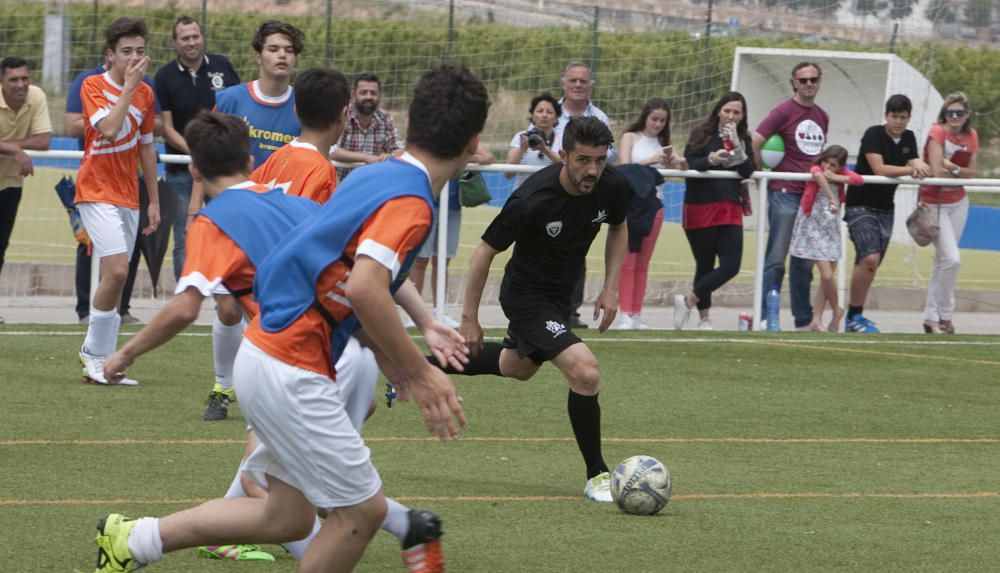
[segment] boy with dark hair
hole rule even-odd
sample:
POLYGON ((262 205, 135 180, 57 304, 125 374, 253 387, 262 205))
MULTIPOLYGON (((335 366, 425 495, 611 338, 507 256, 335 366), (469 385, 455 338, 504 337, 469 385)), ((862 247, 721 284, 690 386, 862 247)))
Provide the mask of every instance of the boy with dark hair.
MULTIPOLYGON (((102 271, 98 287, 91 303, 92 308, 86 337, 79 354, 86 382, 107 384, 103 369, 103 360, 114 352, 121 318, 116 310, 128 272, 130 254, 135 244, 139 217, 139 188, 135 174, 137 162, 141 167, 149 200, 148 214, 149 226, 141 231, 146 235, 154 232, 160 221, 156 174, 156 154, 153 142, 155 113, 153 90, 142 81, 150 58, 145 53, 147 31, 144 22, 137 18, 120 18, 107 27, 105 56, 109 67, 104 74, 91 76, 84 80, 81 92, 85 133, 85 151, 78 174, 75 201, 92 244, 94 256, 99 257, 102 271)), ((136 385, 135 380, 123 379, 119 384, 136 385)))
POLYGON ((545 167, 527 179, 511 196, 485 232, 470 261, 460 332, 466 338, 472 357, 463 374, 490 374, 526 380, 532 377, 545 361, 551 361, 563 374, 569 385, 567 413, 586 467, 585 497, 594 501, 611 502, 609 471, 601 451, 600 408, 598 400, 600 381, 597 359, 570 328, 571 298, 581 264, 603 223, 609 224, 605 250, 605 283, 595 305, 593 320, 600 320, 599 331, 605 332, 617 314, 619 278, 627 244, 626 207, 628 192, 624 179, 614 167, 607 165, 609 147, 614 140, 610 129, 597 117, 576 117, 565 126, 560 154, 564 162, 545 167), (500 293, 500 303, 510 322, 503 343, 484 343, 478 312, 485 282, 494 257, 515 243, 514 252, 506 267, 500 293))
POLYGON ((159 560, 165 552, 208 543, 281 542, 304 538, 313 526, 316 507, 329 512, 315 542, 309 545, 299 565, 299 571, 352 571, 387 512, 385 497, 367 447, 347 417, 332 366, 348 336, 358 330, 407 381, 400 389, 413 394, 430 432, 444 440, 455 437, 466 423, 459 396, 447 376, 424 360, 420 350, 404 331, 392 300, 430 226, 433 195, 462 169, 476 149, 490 102, 484 85, 463 66, 443 65, 422 76, 414 92, 409 126, 411 134, 441 123, 468 139, 449 156, 410 143, 402 157, 359 169, 315 215, 304 220, 259 266, 254 288, 262 311, 251 323, 237 360, 235 376, 243 411, 261 442, 242 468, 270 492, 267 499, 215 500, 167 517, 130 520, 113 513, 99 522, 99 571, 121 571, 159 560), (427 119, 413 116, 429 98, 436 98, 427 119))
MULTIPOLYGON (((855 264, 851 281, 849 303, 845 325, 845 332, 879 333, 877 326, 862 314, 863 306, 877 270, 888 248, 894 221, 894 195, 898 184, 865 183, 859 186, 849 186, 846 195, 844 219, 856 252, 855 264)), ((857 158, 856 172, 861 175, 876 175, 888 177, 911 176, 919 179, 930 176, 931 168, 919 158, 920 153, 915 134, 906 127, 911 117, 912 103, 904 94, 895 94, 888 99, 885 106, 885 123, 868 127, 863 136, 857 158)))

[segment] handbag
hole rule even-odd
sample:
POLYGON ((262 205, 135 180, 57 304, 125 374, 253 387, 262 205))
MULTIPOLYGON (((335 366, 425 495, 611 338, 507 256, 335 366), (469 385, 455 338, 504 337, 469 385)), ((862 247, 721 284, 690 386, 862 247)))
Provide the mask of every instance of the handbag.
POLYGON ((484 179, 480 173, 466 171, 461 177, 459 182, 460 190, 460 199, 462 207, 476 207, 491 200, 492 196, 484 179))
POLYGON ((906 219, 906 226, 909 233, 917 245, 922 247, 928 245, 934 241, 938 234, 939 229, 940 205, 938 205, 936 219, 928 205, 919 202, 917 206, 914 210, 906 219))

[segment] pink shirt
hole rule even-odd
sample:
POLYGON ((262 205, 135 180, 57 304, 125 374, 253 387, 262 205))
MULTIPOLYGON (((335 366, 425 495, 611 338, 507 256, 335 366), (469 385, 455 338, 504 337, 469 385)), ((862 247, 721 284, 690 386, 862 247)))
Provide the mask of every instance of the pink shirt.
MULTIPOLYGON (((805 181, 805 188, 800 205, 801 211, 807 216, 811 215, 812 208, 816 195, 820 192, 819 185, 815 180, 805 181)), ((845 167, 840 170, 837 174, 847 176, 850 180, 848 185, 859 186, 863 184, 863 178, 855 172, 845 167)), ((845 199, 845 184, 831 183, 832 188, 836 189, 839 197, 839 201, 842 205, 845 199)), ((813 165, 810 169, 810 174, 823 173, 823 168, 819 165, 813 165)))
MULTIPOLYGON (((966 133, 953 134, 940 124, 936 124, 931 127, 927 142, 936 141, 942 148, 944 158, 949 160, 961 167, 967 167, 974 154, 978 151, 979 144, 977 132, 973 129, 966 133)), ((966 196, 965 186, 951 187, 942 187, 921 185, 919 189, 920 193, 920 201, 926 204, 947 204, 956 203, 966 196)), ((923 155, 925 162, 928 158, 926 142, 923 155)))

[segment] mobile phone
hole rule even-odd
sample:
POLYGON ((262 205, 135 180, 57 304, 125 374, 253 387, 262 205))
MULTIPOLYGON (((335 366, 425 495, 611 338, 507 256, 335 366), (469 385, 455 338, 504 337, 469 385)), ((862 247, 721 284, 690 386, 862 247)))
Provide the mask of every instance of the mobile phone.
POLYGON ((662 148, 662 151, 664 155, 669 155, 673 152, 673 148, 671 144, 662 148))

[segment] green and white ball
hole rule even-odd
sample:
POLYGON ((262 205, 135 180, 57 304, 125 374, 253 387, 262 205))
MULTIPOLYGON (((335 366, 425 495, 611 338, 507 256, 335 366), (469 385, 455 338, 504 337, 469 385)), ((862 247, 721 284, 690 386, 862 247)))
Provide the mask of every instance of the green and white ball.
POLYGON ((764 169, 772 169, 778 165, 783 159, 785 152, 784 142, 779 134, 774 134, 765 141, 761 148, 761 162, 764 169))
POLYGON ((667 505, 671 491, 671 475, 666 466, 654 458, 642 455, 636 455, 628 458, 617 464, 611 477, 611 492, 613 500, 623 512, 635 515, 652 515, 657 513, 667 505))

